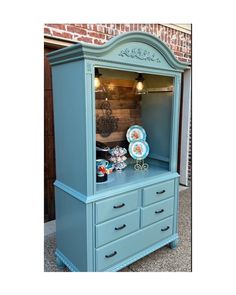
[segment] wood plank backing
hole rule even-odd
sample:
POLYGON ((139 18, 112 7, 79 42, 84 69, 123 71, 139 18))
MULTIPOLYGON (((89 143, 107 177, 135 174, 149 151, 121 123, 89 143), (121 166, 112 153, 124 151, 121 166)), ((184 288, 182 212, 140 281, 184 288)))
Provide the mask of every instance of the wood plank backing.
POLYGON ((141 97, 135 94, 133 90, 133 86, 134 82, 133 80, 111 79, 103 79, 103 83, 108 90, 108 92, 104 97, 104 94, 96 94, 96 117, 105 115, 105 111, 101 109, 104 101, 105 97, 107 97, 111 107, 112 112, 112 116, 119 118, 118 123, 118 127, 116 131, 112 133, 107 137, 103 137, 99 134, 96 134, 96 140, 103 142, 110 146, 119 145, 124 145, 126 142, 126 135, 127 129, 131 126, 136 124, 141 125, 141 97))
POLYGON ((44 58, 44 90, 50 90, 52 89, 51 76, 51 67, 48 61, 48 59, 46 55, 48 53, 51 51, 53 51, 48 48, 45 48, 44 51, 45 55, 44 58))
MULTIPOLYGON (((134 99, 111 99, 113 100, 109 100, 109 102, 111 106, 112 110, 117 109, 135 109, 139 103, 140 102, 134 99)), ((96 100, 96 107, 97 109, 101 109, 102 106, 102 102, 103 104, 104 100, 96 100)))
POLYGON ((121 117, 118 124, 118 128, 117 131, 127 131, 130 126, 135 125, 141 125, 141 121, 140 118, 133 118, 125 119, 127 118, 121 119, 121 117))
POLYGON ((44 132, 45 136, 54 136, 54 130, 53 113, 53 103, 52 90, 49 89, 44 91, 44 128, 44 132))
POLYGON ((117 87, 122 86, 120 87, 124 87, 131 88, 132 89, 135 82, 134 80, 115 79, 109 78, 110 79, 106 78, 103 78, 102 80, 105 85, 108 85, 108 88, 110 85, 110 88, 115 87, 113 88, 117 87))
POLYGON ((45 222, 55 219, 55 207, 54 188, 53 184, 55 180, 55 153, 54 134, 53 111, 52 83, 51 80, 51 68, 47 58, 46 53, 54 50, 51 48, 45 48, 44 53, 45 53, 44 60, 44 194, 45 222))
POLYGON ((125 88, 121 87, 123 88, 112 90, 114 91, 108 91, 108 92, 104 94, 103 92, 101 93, 96 93, 96 99, 99 100, 104 100, 106 97, 110 100, 117 99, 134 100, 132 99, 140 100, 139 96, 135 95, 134 94, 129 88, 125 88))
POLYGON ((108 137, 103 137, 99 134, 96 135, 96 139, 97 141, 106 142, 110 142, 119 141, 125 138, 126 134, 126 132, 124 131, 118 131, 120 132, 115 132, 111 133, 108 137))
MULTIPOLYGON (((118 141, 106 142, 106 145, 111 148, 115 147, 116 146, 121 146, 127 149, 128 151, 128 148, 129 144, 127 140, 122 140, 124 141, 118 141)), ((128 157, 128 154, 125 155, 128 157)))
MULTIPOLYGON (((119 118, 120 119, 125 118, 123 119, 132 118, 140 118, 140 113, 141 115, 140 109, 116 109, 112 110, 112 115, 119 118)), ((96 110, 96 115, 99 116, 105 115, 104 114, 103 110, 99 109, 96 110)))

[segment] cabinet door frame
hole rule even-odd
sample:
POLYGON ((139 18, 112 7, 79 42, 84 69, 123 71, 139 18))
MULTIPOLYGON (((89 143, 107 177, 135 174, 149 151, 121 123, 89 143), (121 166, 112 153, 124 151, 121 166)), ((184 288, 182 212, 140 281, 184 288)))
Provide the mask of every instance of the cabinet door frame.
POLYGON ((179 156, 180 166, 180 184, 187 186, 189 185, 189 161, 190 145, 191 111, 191 68, 184 71, 183 76, 182 100, 182 113, 180 125, 181 130, 180 137, 180 152, 179 156))

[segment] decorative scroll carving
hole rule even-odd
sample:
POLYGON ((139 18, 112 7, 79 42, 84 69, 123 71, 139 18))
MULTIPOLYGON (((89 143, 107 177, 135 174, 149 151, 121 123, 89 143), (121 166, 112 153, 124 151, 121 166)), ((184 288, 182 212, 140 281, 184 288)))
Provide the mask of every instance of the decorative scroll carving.
POLYGON ((159 63, 161 62, 159 58, 157 57, 155 53, 153 53, 141 48, 134 48, 132 49, 126 48, 122 50, 120 50, 122 51, 118 54, 123 57, 125 56, 133 58, 137 58, 141 60, 153 61, 159 63))

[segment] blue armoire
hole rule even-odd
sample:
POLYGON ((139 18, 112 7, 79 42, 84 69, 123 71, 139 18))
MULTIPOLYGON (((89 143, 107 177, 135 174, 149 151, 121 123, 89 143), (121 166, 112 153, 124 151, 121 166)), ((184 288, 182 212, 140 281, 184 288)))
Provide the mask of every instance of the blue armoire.
MULTIPOLYGON (((181 76, 188 65, 178 61, 167 46, 153 35, 141 32, 130 32, 115 37, 102 46, 80 43, 49 53, 48 57, 52 68, 55 138, 56 170, 55 192, 56 206, 56 258, 58 265, 65 265, 72 271, 92 272, 117 271, 158 249, 168 244, 173 248, 177 247, 178 237, 178 202, 179 176, 177 172, 179 118, 180 108, 181 76), (96 183, 96 140, 99 136, 96 131, 97 106, 94 83, 96 68, 106 81, 119 81, 120 85, 125 85, 136 78, 139 73, 143 75, 149 90, 147 94, 141 95, 138 101, 138 111, 135 116, 139 124, 145 129, 150 150, 149 155, 145 160, 149 166, 148 171, 135 171, 132 160, 121 173, 113 172, 105 183, 96 183)), ((127 123, 134 112, 125 109, 127 93, 123 92, 122 103, 116 103, 116 110, 112 109, 120 124, 119 115, 127 123)), ((125 130, 116 133, 117 140, 125 142, 125 130)), ((118 94, 116 101, 120 100, 118 94)))

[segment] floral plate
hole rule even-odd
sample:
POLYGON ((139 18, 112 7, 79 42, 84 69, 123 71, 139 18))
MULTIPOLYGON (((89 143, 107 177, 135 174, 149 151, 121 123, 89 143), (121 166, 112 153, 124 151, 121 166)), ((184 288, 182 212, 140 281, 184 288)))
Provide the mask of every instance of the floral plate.
POLYGON ((128 141, 128 142, 132 142, 136 140, 146 140, 146 133, 143 127, 142 127, 138 125, 133 125, 127 130, 126 137, 128 141))
POLYGON ((137 141, 132 141, 129 145, 129 152, 132 158, 136 160, 142 160, 146 158, 148 156, 149 152, 149 146, 147 142, 143 140, 135 140, 137 141))

